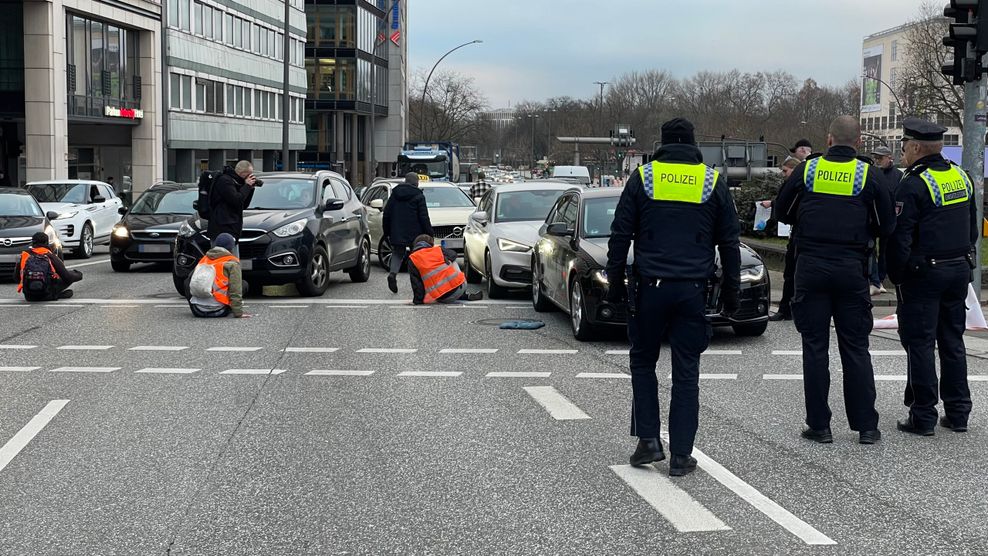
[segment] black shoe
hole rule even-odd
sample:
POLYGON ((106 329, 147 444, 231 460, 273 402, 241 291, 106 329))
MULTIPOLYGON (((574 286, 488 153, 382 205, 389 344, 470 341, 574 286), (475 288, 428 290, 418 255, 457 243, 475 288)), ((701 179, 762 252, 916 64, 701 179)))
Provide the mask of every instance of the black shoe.
POLYGON ((388 287, 392 293, 398 293, 397 278, 395 274, 388 274, 388 287))
POLYGON ((768 318, 768 320, 774 322, 790 320, 793 318, 790 314, 781 312, 776 312, 771 314, 768 318))
POLYGON ((466 296, 467 300, 472 301, 477 301, 482 300, 484 296, 482 291, 477 291, 470 293, 466 294, 466 296))
POLYGON ((687 455, 679 455, 673 454, 670 461, 669 468, 669 476, 676 477, 684 476, 694 471, 697 466, 697 460, 691 456, 687 455))
POLYGON ((954 431, 952 432, 960 433, 967 432, 968 429, 966 424, 964 425, 954 425, 947 416, 942 416, 939 421, 940 426, 947 429, 954 431))
POLYGON ((73 290, 69 289, 66 289, 59 293, 58 298, 59 299, 67 299, 72 298, 74 294, 73 290))
POLYGON ((806 439, 821 443, 833 443, 833 437, 830 427, 818 430, 810 428, 806 428, 801 432, 801 436, 806 439))
POLYGON ((875 444, 881 439, 881 434, 880 430, 859 431, 859 443, 868 445, 875 444))
POLYGON ((640 438, 636 450, 629 459, 632 466, 643 466, 654 462, 663 461, 666 457, 662 445, 657 438, 640 438))
POLYGON ((918 427, 914 422, 911 416, 897 421, 897 430, 921 436, 934 436, 935 432, 933 427, 925 428, 918 427))

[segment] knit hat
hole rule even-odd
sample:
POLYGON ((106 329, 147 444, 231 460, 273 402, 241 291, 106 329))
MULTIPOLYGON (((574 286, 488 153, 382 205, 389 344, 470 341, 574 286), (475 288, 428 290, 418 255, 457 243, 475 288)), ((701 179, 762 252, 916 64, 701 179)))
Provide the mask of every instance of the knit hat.
POLYGON ((232 251, 236 244, 236 240, 231 234, 227 233, 220 233, 216 238, 213 243, 213 247, 220 247, 228 251, 232 251))
POLYGON ((676 118, 664 123, 661 128, 661 142, 663 145, 672 144, 685 144, 694 145, 696 144, 693 124, 687 120, 682 118, 676 118))
POLYGON ((31 243, 33 247, 49 247, 49 238, 47 234, 43 232, 36 232, 32 237, 31 243))
POLYGON ((790 152, 795 153, 795 151, 801 147, 809 147, 812 151, 812 146, 808 139, 803 138, 798 140, 790 151, 790 152))

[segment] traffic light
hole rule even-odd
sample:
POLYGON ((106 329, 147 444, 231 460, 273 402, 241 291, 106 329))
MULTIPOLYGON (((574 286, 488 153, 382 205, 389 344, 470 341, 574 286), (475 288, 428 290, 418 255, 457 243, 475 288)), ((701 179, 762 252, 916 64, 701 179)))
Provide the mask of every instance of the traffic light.
POLYGON ((988 50, 988 0, 952 0, 944 10, 944 16, 952 21, 949 25, 949 35, 943 39, 943 45, 953 48, 953 63, 942 66, 942 74, 952 78, 953 85, 962 85, 967 82, 979 81, 984 71, 980 60, 988 50), (983 17, 979 18, 979 12, 983 17))

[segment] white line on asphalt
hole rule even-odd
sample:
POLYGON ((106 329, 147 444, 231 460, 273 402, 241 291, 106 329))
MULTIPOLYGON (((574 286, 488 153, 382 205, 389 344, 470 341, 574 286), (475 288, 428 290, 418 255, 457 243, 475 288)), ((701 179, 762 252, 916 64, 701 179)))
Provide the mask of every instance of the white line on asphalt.
POLYGON ((46 303, 41 305, 42 307, 51 309, 54 308, 80 308, 84 306, 80 304, 49 303, 46 303))
POLYGON ((471 305, 465 304, 459 303, 461 304, 455 304, 446 305, 444 306, 452 308, 473 309, 489 309, 489 306, 485 305, 471 305))
POLYGON ((622 355, 626 356, 630 354, 630 350, 607 350, 606 352, 605 350, 605 355, 622 355))
POLYGON ((61 346, 55 349, 62 350, 98 350, 96 351, 109 350, 115 346, 109 345, 64 345, 66 346, 61 346))
POLYGON ((339 348, 310 347, 286 347, 283 351, 287 353, 333 353, 339 351, 339 348))
POLYGON ((108 373, 116 371, 120 369, 120 367, 77 367, 68 366, 51 369, 51 372, 87 373, 108 373))
POLYGON ((354 370, 313 370, 304 374, 307 376, 371 376, 376 371, 354 370))
POLYGON ((531 387, 524 387, 524 390, 556 420, 574 420, 591 419, 588 415, 551 386, 535 386, 531 387))
POLYGON ((802 350, 773 350, 771 353, 772 355, 781 356, 802 356, 802 350))
POLYGON ((164 351, 171 352, 180 351, 188 349, 188 346, 162 346, 149 345, 145 346, 136 346, 129 348, 129 351, 164 351))
POLYGON ((325 305, 325 308, 336 309, 365 309, 369 307, 365 305, 325 305))
POLYGON ((406 371, 398 374, 397 377, 457 377, 463 374, 459 371, 406 371))
POLYGON ((546 378, 550 376, 551 372, 537 372, 521 371, 519 372, 490 372, 486 374, 486 377, 491 378, 546 378))
POLYGON ((36 345, 26 345, 4 344, 0 344, 0 350, 24 350, 33 349, 37 347, 36 345))
POLYGON ((969 375, 968 378, 969 381, 986 382, 988 382, 988 376, 980 375, 969 375))
POLYGON ((702 353, 702 355, 734 356, 738 356, 742 355, 742 350, 707 350, 702 353))
POLYGON ((158 305, 154 305, 155 308, 189 308, 189 304, 160 304, 158 305))
POLYGON ((138 305, 130 305, 116 304, 113 304, 109 305, 99 305, 100 308, 137 308, 140 306, 138 305))
POLYGON ((357 350, 357 353, 374 354, 405 354, 416 353, 418 349, 398 348, 364 348, 357 350))
POLYGON ((803 374, 764 374, 762 378, 765 380, 803 380, 803 374))
POLYGON ((623 373, 612 373, 590 372, 586 372, 582 373, 578 373, 575 378, 603 379, 629 379, 631 375, 623 373))
MULTIPOLYGON (((343 305, 366 306, 411 306, 407 300, 395 299, 337 299, 336 298, 315 298, 305 299, 306 303, 313 305, 343 305)), ((147 298, 129 299, 112 299, 80 298, 72 297, 71 304, 98 305, 116 303, 146 305, 155 305, 163 303, 160 299, 147 298)), ((269 305, 284 304, 285 300, 273 299, 251 299, 251 305, 269 305)), ((0 300, 0 305, 7 306, 13 305, 26 306, 31 304, 25 304, 20 298, 5 298, 0 300)), ((500 306, 517 304, 517 301, 503 300, 485 300, 479 304, 486 305, 496 305, 500 306)), ((470 305, 476 302, 465 302, 470 305)))
POLYGON ((269 307, 276 308, 308 308, 311 306, 309 305, 299 305, 277 304, 273 304, 269 307))
POLYGON ((874 375, 874 379, 877 381, 906 381, 906 375, 874 375))
POLYGON ((652 466, 637 468, 630 465, 612 465, 610 469, 680 532, 723 531, 731 529, 705 507, 652 466))
POLYGON ((528 309, 532 309, 532 306, 524 305, 522 306, 506 306, 503 308, 508 309, 522 309, 526 310, 528 309))
POLYGON ((8 441, 0 449, 0 472, 4 469, 12 460, 65 406, 70 400, 52 400, 8 441))
POLYGON ((516 353, 521 354, 527 354, 550 355, 569 355, 578 353, 578 350, 556 349, 521 349, 516 353))
POLYGON ((263 347, 226 347, 221 346, 217 347, 211 347, 206 349, 206 351, 211 352, 254 352, 259 351, 263 349, 263 347))
POLYGON ((906 352, 903 350, 871 350, 870 353, 873 356, 905 356, 906 352))
POLYGON ((157 374, 191 374, 199 371, 199 368, 156 368, 152 367, 150 368, 144 368, 134 372, 136 373, 157 374))
POLYGON ((287 371, 284 369, 226 369, 219 374, 240 375, 279 375, 287 371))
POLYGON ((36 370, 41 367, 0 367, 0 372, 28 372, 36 370))
MULTIPOLYGON (((737 380, 738 376, 736 373, 700 373, 698 377, 702 380, 737 380)), ((668 378, 672 377, 671 373, 668 378)))
MULTIPOLYGON (((698 460, 698 466, 719 482, 748 503, 807 544, 812 545, 835 545, 836 542, 797 517, 725 468, 695 447, 692 455, 698 460)), ((668 435, 667 431, 662 431, 661 436, 668 442, 668 435)))
POLYGON ((71 269, 100 264, 111 262, 109 258, 106 259, 75 264, 66 266, 67 269, 71 269))
POLYGON ((491 354, 496 353, 499 349, 489 348, 446 348, 440 350, 440 354, 491 354))

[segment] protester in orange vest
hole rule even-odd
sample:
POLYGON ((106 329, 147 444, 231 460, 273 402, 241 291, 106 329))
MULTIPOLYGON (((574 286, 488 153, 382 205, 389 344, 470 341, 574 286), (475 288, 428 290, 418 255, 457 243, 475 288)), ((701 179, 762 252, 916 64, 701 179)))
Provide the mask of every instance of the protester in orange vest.
POLYGON ((37 232, 32 237, 31 248, 21 253, 20 260, 17 268, 18 292, 23 292, 26 301, 51 301, 73 297, 73 292, 68 286, 82 279, 82 273, 78 271, 67 269, 61 259, 50 248, 48 235, 43 232, 37 232))
POLYGON ((482 292, 467 293, 465 276, 456 262, 456 252, 436 245, 434 238, 423 233, 415 238, 409 258, 409 274, 413 296, 413 303, 417 305, 433 303, 454 303, 458 301, 475 301, 483 298, 482 292))
POLYGON ((224 317, 232 313, 237 318, 246 318, 251 317, 243 312, 243 291, 242 272, 239 259, 232 254, 236 241, 232 235, 221 232, 214 241, 213 246, 199 262, 190 278, 188 287, 190 308, 196 317, 213 318, 224 317))

